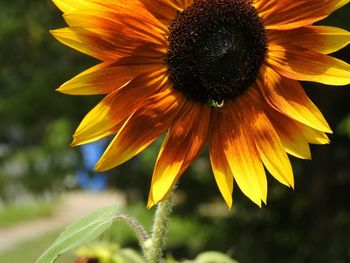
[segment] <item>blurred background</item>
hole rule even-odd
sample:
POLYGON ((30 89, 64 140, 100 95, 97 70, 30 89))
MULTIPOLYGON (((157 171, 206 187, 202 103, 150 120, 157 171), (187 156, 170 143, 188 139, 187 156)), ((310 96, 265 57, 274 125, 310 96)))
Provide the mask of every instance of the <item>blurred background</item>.
MULTIPOLYGON (((116 203, 121 209, 137 217, 147 226, 151 225, 153 211, 145 208, 153 166, 161 141, 157 141, 141 154, 127 163, 103 175, 95 176, 91 170, 92 164, 106 142, 86 148, 70 148, 71 134, 85 115, 102 97, 77 97, 60 94, 54 91, 58 86, 86 68, 96 64, 95 60, 60 44, 49 34, 49 30, 65 26, 60 13, 49 0, 13 0, 0 2, 0 258, 2 263, 33 262, 54 239, 64 226, 72 222, 74 218, 92 211, 96 208, 116 203)), ((231 212, 227 210, 215 184, 206 151, 182 177, 176 198, 177 203, 170 226, 168 254, 178 259, 195 257, 198 252, 206 250, 219 250, 244 263, 291 262, 326 262, 341 263, 350 261, 350 94, 347 87, 334 87, 305 83, 306 91, 323 113, 335 132, 330 136, 331 144, 323 146, 311 146, 313 161, 305 161, 292 158, 296 184, 294 191, 279 184, 269 176, 268 206, 260 209, 251 202, 236 188, 234 192, 234 206, 231 212)), ((137 247, 137 243, 132 234, 124 225, 115 223, 113 229, 102 238, 119 242, 122 246, 137 247)), ((350 29, 350 4, 320 23, 350 29)), ((334 55, 350 63, 350 46, 334 55)), ((58 262, 72 262, 74 256, 67 254, 58 262)))

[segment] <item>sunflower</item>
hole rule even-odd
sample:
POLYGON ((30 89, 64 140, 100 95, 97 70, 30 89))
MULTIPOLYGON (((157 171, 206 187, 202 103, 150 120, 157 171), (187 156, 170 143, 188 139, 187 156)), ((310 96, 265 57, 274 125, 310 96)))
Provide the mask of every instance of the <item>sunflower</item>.
POLYGON ((293 173, 287 153, 302 159, 311 159, 309 144, 328 144, 329 140, 326 134, 332 132, 322 114, 305 93, 299 81, 310 81, 333 85, 346 85, 350 83, 350 65, 328 55, 350 44, 350 33, 342 29, 328 26, 313 25, 346 4, 349 0, 115 0, 54 0, 55 4, 63 11, 68 27, 51 31, 60 42, 98 59, 101 63, 83 72, 62 85, 57 91, 73 95, 105 95, 101 102, 86 115, 74 134, 73 145, 82 145, 114 134, 113 139, 96 165, 96 170, 103 171, 113 168, 128 160, 143 150, 160 136, 166 132, 154 169, 148 203, 148 208, 163 200, 178 179, 208 143, 211 166, 217 185, 227 205, 231 208, 233 187, 236 183, 243 193, 259 206, 267 200, 267 182, 265 169, 282 184, 294 187, 293 173))

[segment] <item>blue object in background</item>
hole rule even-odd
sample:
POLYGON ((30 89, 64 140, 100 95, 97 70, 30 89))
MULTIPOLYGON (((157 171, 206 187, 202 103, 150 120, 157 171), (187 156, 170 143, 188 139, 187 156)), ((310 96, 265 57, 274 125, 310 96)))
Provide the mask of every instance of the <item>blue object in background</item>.
POLYGON ((99 140, 99 141, 87 144, 81 146, 80 149, 82 153, 83 163, 83 169, 77 172, 77 181, 80 187, 86 190, 95 191, 100 191, 104 190, 107 186, 107 174, 101 173, 97 173, 93 171, 94 166, 99 159, 103 152, 106 144, 106 139, 104 140, 99 140))

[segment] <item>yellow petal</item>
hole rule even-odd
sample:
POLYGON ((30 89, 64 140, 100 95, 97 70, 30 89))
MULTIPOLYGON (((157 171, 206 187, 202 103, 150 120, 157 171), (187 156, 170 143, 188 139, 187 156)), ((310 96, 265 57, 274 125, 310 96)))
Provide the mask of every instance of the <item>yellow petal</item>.
POLYGON ((286 116, 270 107, 265 110, 267 110, 268 116, 276 131, 277 132, 286 151, 288 153, 294 156, 302 159, 306 159, 311 160, 311 154, 309 145, 299 125, 300 123, 286 116))
POLYGON ((279 137, 265 112, 263 99, 260 96, 254 89, 251 89, 243 99, 239 102, 241 107, 246 107, 245 111, 249 120, 250 128, 254 137, 260 157, 268 171, 281 183, 288 186, 294 187, 294 179, 291 165, 287 155, 279 137))
POLYGON ((116 52, 112 49, 113 45, 107 41, 105 41, 101 36, 97 36, 94 32, 88 29, 82 28, 60 28, 62 29, 51 30, 50 32, 57 40, 66 45, 83 53, 96 58, 100 60, 106 60, 117 59, 122 56, 121 52, 116 52))
POLYGON ((205 105, 199 104, 192 102, 188 102, 180 112, 178 117, 174 121, 164 141, 160 152, 157 159, 153 174, 150 193, 150 198, 153 203, 157 203, 163 199, 172 188, 175 183, 189 165, 198 155, 206 142, 210 117, 210 109, 205 105))
POLYGON ((273 44, 282 45, 295 45, 299 46, 318 52, 325 54, 332 53, 341 49, 348 45, 350 42, 350 32, 339 28, 327 26, 306 26, 298 29, 282 31, 278 30, 268 30, 268 34, 269 42, 273 44))
POLYGON ((334 1, 336 2, 334 6, 333 11, 334 11, 344 6, 350 2, 350 0, 338 0, 334 1))
MULTIPOLYGON (((244 108, 242 109, 231 102, 228 102, 219 117, 219 126, 212 129, 217 129, 217 132, 221 133, 220 138, 222 138, 220 145, 223 150, 232 173, 237 184, 243 193, 259 206, 261 207, 261 200, 266 204, 267 194, 267 181, 263 165, 258 154, 252 133, 246 126, 249 121, 244 113, 244 108)), ((236 101, 242 99, 239 96, 236 101)))
MULTIPOLYGON (((222 140, 220 132, 214 129, 211 136, 210 141, 210 157, 211 165, 217 185, 228 207, 231 208, 233 200, 232 201, 233 183, 233 175, 229 166, 221 144, 222 140)), ((214 119, 215 123, 218 119, 214 119)))
POLYGON ((311 0, 304 1, 286 0, 277 0, 261 1, 263 0, 254 2, 254 5, 257 9, 267 29, 286 30, 310 25, 326 17, 334 11, 349 2, 349 0, 319 0, 315 1, 311 0))
POLYGON ((165 85, 166 77, 161 75, 154 75, 157 73, 148 73, 137 77, 125 86, 108 95, 85 116, 73 136, 74 139, 72 145, 77 145, 92 142, 115 133, 125 119, 127 118, 137 110, 142 107, 147 99, 158 92, 165 85))
POLYGON ((345 85, 350 84, 350 65, 343 61, 323 54, 300 47, 291 45, 286 46, 272 45, 272 43, 269 47, 268 60, 268 64, 279 73, 288 78, 298 80, 319 82, 320 83, 332 85, 345 85))
POLYGON ((140 152, 144 149, 169 128, 171 123, 181 107, 184 100, 181 94, 180 94, 169 87, 165 91, 158 93, 145 101, 143 107, 128 118, 108 147, 94 168, 98 171, 106 171, 125 162, 140 152))
POLYGON ((52 0, 59 9, 64 12, 69 12, 74 11, 80 9, 88 8, 92 8, 96 6, 92 1, 86 0, 52 0))
POLYGON ((167 41, 163 37, 168 34, 168 29, 147 12, 142 12, 144 7, 133 6, 128 8, 124 8, 116 7, 112 10, 103 8, 87 10, 80 10, 64 14, 63 16, 65 20, 70 27, 80 27, 88 29, 98 35, 111 42, 122 47, 124 44, 135 45, 138 41, 140 44, 149 42, 155 44, 166 45, 167 41), (134 41, 128 43, 130 39, 134 41))
POLYGON ((107 94, 116 91, 136 77, 147 72, 156 72, 165 75, 166 69, 160 64, 156 63, 150 59, 140 59, 128 57, 126 58, 122 58, 112 62, 104 62, 85 71, 76 76, 59 87, 57 91, 67 94, 74 95, 88 95, 107 94))
POLYGON ((303 89, 298 81, 288 79, 281 76, 269 67, 263 66, 258 82, 259 88, 269 105, 291 118, 301 122, 309 126, 322 131, 331 133, 332 132, 322 114, 306 95, 303 89))
POLYGON ((97 9, 103 7, 108 7, 112 9, 113 7, 120 6, 129 6, 132 4, 134 5, 139 2, 136 0, 125 0, 111 1, 89 0, 52 0, 59 9, 65 13, 72 12, 78 10, 97 9))
POLYGON ((312 128, 302 124, 303 123, 300 123, 298 124, 304 136, 309 143, 316 144, 329 144, 330 142, 330 141, 327 135, 323 132, 312 128))
POLYGON ((133 55, 149 57, 157 57, 161 60, 167 51, 167 42, 164 37, 169 33, 167 28, 148 12, 143 5, 136 1, 130 1, 130 4, 114 2, 105 3, 98 1, 93 1, 91 8, 86 7, 81 10, 74 10, 64 14, 64 18, 71 27, 54 30, 50 31, 59 41, 79 51, 104 61, 108 60, 112 60, 129 55, 133 55))

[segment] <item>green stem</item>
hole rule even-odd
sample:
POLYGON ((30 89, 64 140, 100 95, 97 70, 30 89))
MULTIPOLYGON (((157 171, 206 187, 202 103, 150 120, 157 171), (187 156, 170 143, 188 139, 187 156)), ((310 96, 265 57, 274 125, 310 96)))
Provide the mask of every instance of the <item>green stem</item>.
POLYGON ((147 263, 159 263, 166 245, 166 239, 167 227, 170 215, 172 210, 173 204, 173 192, 171 192, 162 202, 158 204, 157 209, 155 215, 154 222, 152 230, 152 234, 150 238, 144 242, 144 253, 147 263))
POLYGON ((129 225, 129 227, 133 230, 137 237, 140 244, 142 244, 149 238, 147 233, 144 229, 142 225, 134 218, 124 214, 119 214, 121 215, 118 215, 113 219, 122 221, 129 225))

